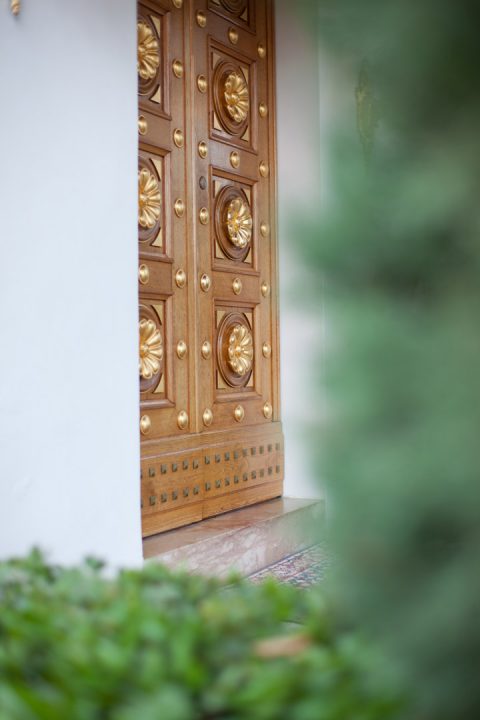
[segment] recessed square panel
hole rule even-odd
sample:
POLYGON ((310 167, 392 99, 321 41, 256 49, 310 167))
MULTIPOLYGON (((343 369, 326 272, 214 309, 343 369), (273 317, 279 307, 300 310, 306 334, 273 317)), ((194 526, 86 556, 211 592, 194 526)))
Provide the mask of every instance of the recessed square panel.
POLYGON ((254 268, 255 234, 254 199, 255 187, 253 183, 247 179, 238 178, 233 179, 217 171, 212 174, 211 190, 212 194, 212 206, 214 211, 212 240, 213 265, 225 269, 229 267, 254 268))
POLYGON ((209 0, 209 9, 233 23, 237 25, 253 32, 255 31, 255 0, 209 0))
POLYGON ((160 301, 152 302, 144 299, 140 304, 139 313, 139 369, 141 400, 160 400, 166 398, 166 340, 165 303, 160 301))
POLYGON ((254 61, 226 47, 212 41, 209 48, 210 94, 210 133, 211 137, 246 150, 256 151, 256 114, 252 111, 256 104, 256 69, 254 61))
POLYGON ((139 107, 155 114, 167 117, 169 112, 169 103, 168 84, 166 80, 167 58, 167 50, 166 39, 168 35, 167 27, 169 15, 165 15, 160 12, 154 12, 144 5, 139 4, 137 19, 137 64, 139 107))
POLYGON ((166 255, 166 224, 167 220, 166 205, 166 189, 169 183, 166 175, 169 170, 168 156, 153 153, 141 150, 139 154, 138 173, 138 235, 141 252, 151 251, 166 255))
POLYGON ((221 396, 227 397, 233 394, 252 392, 254 385, 254 375, 255 353, 254 341, 253 308, 240 310, 232 306, 218 305, 215 309, 216 353, 215 373, 216 381, 217 399, 221 396))

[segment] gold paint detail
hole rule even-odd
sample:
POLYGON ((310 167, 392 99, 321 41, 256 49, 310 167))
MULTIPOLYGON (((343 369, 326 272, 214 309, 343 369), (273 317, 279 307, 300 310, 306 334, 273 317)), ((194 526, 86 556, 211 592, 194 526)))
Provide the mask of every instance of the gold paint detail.
POLYGON ((201 289, 205 292, 209 292, 211 285, 211 280, 209 276, 205 273, 201 275, 200 281, 201 289))
POLYGON ((233 245, 241 249, 245 248, 251 240, 253 222, 249 204, 240 196, 235 196, 230 202, 227 207, 227 230, 229 238, 233 245))
POLYGON ((137 70, 138 74, 142 80, 151 80, 156 76, 160 63, 160 55, 158 42, 154 35, 152 28, 148 24, 140 20, 137 24, 137 70))
POLYGON ((205 13, 201 11, 197 11, 196 16, 196 21, 198 26, 202 28, 204 28, 205 27, 207 23, 207 19, 205 13))
POLYGON ((264 44, 260 43, 259 43, 257 47, 258 54, 261 59, 262 57, 262 59, 266 57, 266 48, 264 44))
POLYGON ((152 229, 156 224, 160 217, 161 207, 161 195, 158 181, 152 173, 146 168, 142 168, 138 174, 138 202, 139 206, 138 213, 138 224, 145 229, 152 229))
POLYGON ((182 148, 184 144, 184 137, 183 132, 179 129, 175 129, 173 135, 173 139, 175 144, 178 148, 182 148))
POLYGON ((210 342, 206 340, 206 341, 203 342, 201 350, 202 357, 205 359, 209 359, 211 355, 212 349, 210 342))
POLYGON ((267 103, 261 103, 260 102, 259 107, 258 109, 260 117, 264 118, 267 117, 268 113, 268 108, 266 104, 267 103))
POLYGON ((268 359, 271 357, 272 351, 271 345, 267 342, 264 342, 262 346, 262 352, 264 357, 268 359))
POLYGON ((184 216, 185 209, 185 205, 182 199, 178 198, 175 201, 174 206, 174 210, 177 217, 180 218, 184 216))
POLYGON ((267 178, 269 174, 269 167, 267 163, 268 162, 262 161, 259 166, 259 171, 261 176, 265 178, 267 178))
POLYGON ((267 402, 267 403, 264 404, 263 409, 263 413, 266 419, 271 419, 273 415, 273 409, 271 404, 267 402))
POLYGON ((232 72, 226 77, 224 88, 224 95, 227 112, 234 122, 241 123, 245 121, 247 117, 249 108, 249 92, 246 80, 239 72, 232 72))
POLYGON ((181 269, 178 269, 175 275, 175 280, 176 284, 180 289, 184 288, 186 284, 187 278, 186 274, 184 270, 180 268, 181 269))
POLYGON ((235 278, 232 283, 232 288, 235 295, 237 295, 241 294, 243 287, 243 286, 242 282, 240 278, 235 278))
POLYGON ((206 207, 202 207, 199 212, 199 219, 201 224, 205 225, 208 223, 209 219, 209 213, 207 208, 206 207))
POLYGON ((140 115, 138 119, 138 130, 141 135, 145 135, 148 131, 148 124, 146 118, 142 115, 140 115))
POLYGON ((234 417, 236 421, 240 423, 244 420, 245 414, 244 408, 240 405, 239 405, 235 407, 234 413, 234 417))
POLYGON ((184 71, 183 63, 179 60, 175 59, 172 64, 172 70, 175 76, 176 77, 180 79, 183 77, 184 71))
POLYGON ((261 292, 263 296, 263 297, 267 297, 270 293, 270 288, 269 284, 265 281, 263 281, 261 287, 261 292))
POLYGON ((177 417, 177 423, 178 427, 182 430, 185 430, 188 426, 189 420, 188 415, 186 411, 180 411, 177 417))
POLYGON ((230 42, 234 45, 238 44, 239 35, 238 31, 235 28, 231 27, 228 31, 228 35, 230 42))
POLYGON ((139 282, 143 285, 147 285, 149 282, 150 276, 150 272, 149 267, 145 264, 141 264, 139 267, 138 272, 138 276, 139 282))
POLYGON ((260 226, 260 230, 261 234, 263 237, 267 237, 270 231, 269 224, 264 221, 263 221, 260 226))
POLYGON ((240 164, 240 157, 239 153, 234 151, 230 155, 230 162, 232 166, 234 169, 238 169, 240 164))
POLYGON ((140 431, 142 435, 148 435, 151 429, 151 420, 149 416, 147 415, 143 415, 140 420, 140 431))
POLYGON ((207 158, 208 152, 208 147, 206 142, 202 141, 198 143, 198 150, 199 156, 203 159, 207 158))
POLYGON ((204 410, 203 415, 203 422, 206 427, 212 426, 211 425, 213 421, 213 413, 211 409, 208 408, 204 410))
POLYGON ((184 359, 187 353, 187 345, 185 341, 182 340, 178 342, 176 350, 177 351, 177 355, 180 359, 184 359))
POLYGON ((233 372, 240 376, 245 376, 251 370, 253 361, 253 338, 251 333, 246 326, 238 324, 234 326, 229 338, 228 345, 228 363, 233 372))
POLYGON ((183 4, 183 0, 172 0, 173 5, 178 9, 181 9, 183 4))
POLYGON ((163 341, 161 333, 156 324, 151 319, 142 319, 139 324, 139 373, 142 378, 146 380, 150 380, 160 371, 161 361, 163 358, 163 341))
POLYGON ((197 85, 198 89, 201 93, 205 93, 207 89, 208 85, 207 80, 205 76, 200 74, 197 78, 197 85))

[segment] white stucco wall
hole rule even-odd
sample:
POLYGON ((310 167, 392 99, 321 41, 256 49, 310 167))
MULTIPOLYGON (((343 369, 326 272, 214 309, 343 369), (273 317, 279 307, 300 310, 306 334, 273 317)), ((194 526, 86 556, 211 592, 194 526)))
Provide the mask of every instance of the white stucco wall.
POLYGON ((24 0, 20 17, 11 17, 6 0, 0 4, 0 429, 0 556, 26 552, 34 543, 44 548, 55 561, 72 562, 91 552, 115 564, 141 563, 138 464, 136 169, 137 146, 135 0, 24 0))
POLYGON ((280 274, 281 385, 282 403, 282 415, 285 438, 285 495, 314 499, 322 495, 321 485, 312 468, 306 432, 309 419, 322 411, 311 389, 321 368, 313 364, 313 357, 321 346, 323 335, 323 310, 322 306, 308 307, 303 295, 306 284, 319 281, 318 276, 310 276, 297 251, 298 232, 295 227, 295 219, 317 207, 321 195, 320 178, 320 131, 319 66, 317 45, 298 16, 298 9, 289 0, 277 0, 276 7, 278 191, 280 274))

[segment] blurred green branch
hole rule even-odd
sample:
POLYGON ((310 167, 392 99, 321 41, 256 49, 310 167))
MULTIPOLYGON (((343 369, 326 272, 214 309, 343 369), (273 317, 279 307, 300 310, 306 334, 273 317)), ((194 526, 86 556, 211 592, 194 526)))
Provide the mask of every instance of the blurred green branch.
POLYGON ((345 0, 310 2, 299 3, 323 50, 343 67, 346 57, 352 70, 351 91, 353 95, 364 58, 368 58, 370 78, 382 110, 373 144, 367 139, 370 160, 366 168, 354 117, 337 117, 329 148, 329 205, 298 232, 300 250, 310 267, 326 278, 326 302, 329 324, 325 371, 319 390, 330 416, 316 427, 318 459, 333 507, 332 538, 338 557, 337 604, 346 619, 374 634, 415 701, 404 718, 472 720, 480 715, 478 668, 480 664, 480 572, 480 444, 477 437, 480 424, 480 217, 479 184, 480 175, 479 4, 470 0, 402 0, 345 0))

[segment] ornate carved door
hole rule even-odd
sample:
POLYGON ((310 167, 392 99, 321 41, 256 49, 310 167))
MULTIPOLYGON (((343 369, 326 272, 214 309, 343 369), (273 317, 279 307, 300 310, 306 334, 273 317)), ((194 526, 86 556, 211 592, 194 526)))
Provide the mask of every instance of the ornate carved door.
POLYGON ((142 525, 145 536, 282 494, 283 444, 279 410, 276 231, 274 59, 272 0, 144 0, 138 3, 139 157, 139 236, 140 358, 142 525))

